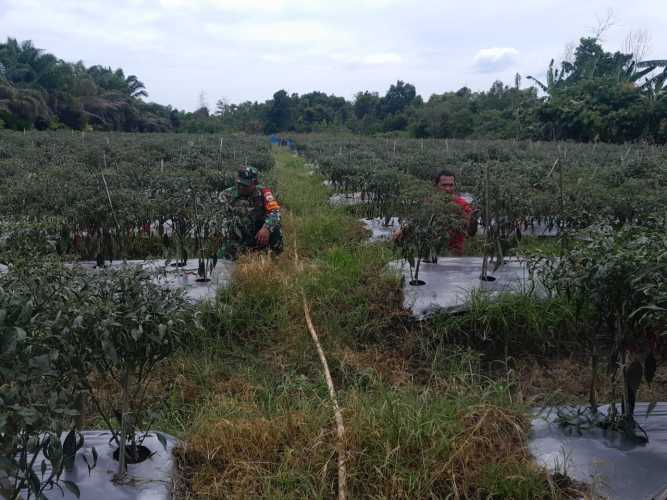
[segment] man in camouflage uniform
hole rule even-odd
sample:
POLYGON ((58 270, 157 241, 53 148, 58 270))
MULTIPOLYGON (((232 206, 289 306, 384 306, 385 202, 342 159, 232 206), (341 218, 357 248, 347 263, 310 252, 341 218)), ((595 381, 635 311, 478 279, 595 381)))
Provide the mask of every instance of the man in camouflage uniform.
POLYGON ((280 208, 270 189, 258 183, 258 173, 256 168, 246 166, 239 169, 235 186, 227 189, 221 193, 220 200, 223 205, 224 217, 224 239, 218 255, 223 258, 235 259, 244 251, 269 249, 277 254, 282 251, 283 243, 280 221, 280 208))

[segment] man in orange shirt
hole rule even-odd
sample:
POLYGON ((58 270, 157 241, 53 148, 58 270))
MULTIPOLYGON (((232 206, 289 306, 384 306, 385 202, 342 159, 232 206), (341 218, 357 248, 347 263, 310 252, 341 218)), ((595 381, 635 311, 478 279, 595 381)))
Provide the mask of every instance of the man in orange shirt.
MULTIPOLYGON (((455 191, 455 175, 443 169, 434 178, 434 184, 437 190, 452 196, 452 203, 460 207, 463 220, 462 226, 470 234, 475 234, 470 232, 470 223, 473 210, 469 202, 455 191)), ((448 249, 451 254, 457 256, 462 256, 464 252, 466 232, 460 231, 454 231, 449 235, 448 242, 448 249)), ((394 241, 400 241, 403 236, 404 227, 400 227, 393 235, 394 241)), ((437 257, 433 255, 427 258, 433 263, 437 263, 437 257)))

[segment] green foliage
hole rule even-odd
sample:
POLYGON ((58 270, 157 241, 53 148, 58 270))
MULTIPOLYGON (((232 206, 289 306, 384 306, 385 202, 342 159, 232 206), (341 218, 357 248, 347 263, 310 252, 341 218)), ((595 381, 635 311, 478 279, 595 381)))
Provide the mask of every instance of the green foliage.
POLYGON ((30 287, 23 286, 11 275, 0 278, 0 492, 4 498, 18 498, 20 494, 30 498, 41 498, 44 491, 55 488, 70 487, 63 479, 63 472, 73 465, 75 452, 82 446, 83 438, 72 430, 63 444, 61 437, 64 430, 72 427, 72 420, 78 413, 73 400, 74 389, 68 378, 64 378, 57 368, 60 353, 51 349, 49 344, 55 336, 44 325, 56 317, 56 310, 45 311, 41 300, 34 296, 30 287))
MULTIPOLYGON (((136 446, 146 436, 136 432, 147 430, 155 418, 152 405, 147 405, 146 390, 154 375, 156 367, 180 347, 187 332, 186 324, 192 321, 191 308, 179 293, 152 283, 150 276, 135 268, 93 273, 71 268, 47 260, 42 263, 24 261, 13 264, 7 274, 0 277, 0 297, 11 306, 18 296, 25 301, 20 310, 9 310, 2 331, 13 351, 27 344, 19 369, 11 369, 12 377, 21 377, 13 384, 1 384, 8 392, 2 397, 26 421, 7 428, 5 436, 20 438, 25 428, 29 432, 50 431, 57 422, 63 428, 64 417, 78 415, 77 401, 82 393, 86 394, 118 445, 127 438, 129 445, 136 446), (23 398, 15 401, 11 398, 12 386, 16 397, 23 398), (100 387, 104 387, 110 394, 100 394, 100 387)), ((12 352, 13 362, 24 351, 12 352)))
POLYGON ((427 184, 416 181, 404 189, 395 208, 401 223, 401 230, 400 235, 396 240, 396 246, 401 257, 407 260, 414 271, 413 279, 410 284, 417 284, 419 280, 419 270, 421 261, 446 250, 448 241, 453 233, 461 230, 464 218, 461 208, 452 202, 452 197, 444 193, 435 192, 433 187, 427 184))
POLYGON ((631 54, 605 52, 596 38, 582 38, 572 60, 549 64, 545 82, 527 76, 537 87, 521 89, 521 76, 517 74, 511 87, 496 80, 486 92, 473 92, 467 88, 432 95, 425 103, 412 84, 400 80, 390 86, 384 95, 368 91, 357 92, 353 101, 316 91, 301 95, 280 90, 265 102, 247 101, 236 105, 219 100, 214 115, 205 105, 191 113, 143 101, 148 95, 144 85, 135 75, 126 76, 123 70, 65 62, 37 48, 30 41, 20 42, 9 37, 0 47, 0 125, 16 130, 36 128, 44 131, 56 122, 75 129, 115 130, 149 132, 223 133, 234 131, 253 133, 336 131, 345 130, 363 134, 390 133, 408 133, 417 138, 571 139, 582 141, 626 142, 640 139, 663 143, 667 140, 667 123, 664 118, 667 65, 665 60, 636 61, 631 54), (546 99, 538 95, 537 89, 547 93, 546 99))
MULTIPOLYGON (((643 377, 650 383, 655 372, 655 355, 665 345, 662 336, 667 318, 667 296, 663 293, 667 274, 665 259, 667 237, 663 220, 655 220, 642 225, 626 224, 616 228, 607 224, 592 227, 559 261, 548 260, 542 263, 545 286, 570 298, 582 309, 588 309, 595 319, 596 329, 591 336, 591 350, 595 358, 603 347, 607 349, 607 371, 613 381, 622 380, 622 418, 619 425, 631 430, 634 425, 633 415, 638 388, 643 377)), ((612 410, 610 417, 612 424, 616 424, 616 415, 612 410)), ((612 392, 612 402, 617 400, 612 392)))
POLYGON ((218 197, 223 190, 232 185, 236 170, 247 161, 265 173, 273 164, 268 144, 260 138, 242 136, 206 137, 199 136, 74 134, 67 132, 23 133, 0 132, 0 213, 0 254, 12 251, 16 254, 33 247, 31 252, 76 255, 86 259, 100 257, 104 259, 162 257, 177 259, 187 254, 199 256, 200 246, 205 248, 205 258, 216 254, 223 210, 218 197))
POLYGON ((533 142, 392 139, 311 135, 296 136, 299 147, 304 146, 303 154, 330 183, 336 192, 361 192, 370 202, 355 209, 361 215, 392 215, 390 206, 376 206, 375 201, 379 192, 386 193, 387 203, 397 188, 415 177, 429 183, 442 168, 451 170, 456 176, 457 191, 471 194, 479 217, 483 219, 487 197, 489 213, 483 223, 493 228, 506 256, 518 233, 527 234, 537 225, 568 230, 586 227, 600 218, 611 218, 624 222, 643 221, 666 210, 664 191, 667 187, 666 157, 660 148, 643 145, 626 146, 533 142))
POLYGON ((94 66, 87 68, 81 63, 67 63, 37 48, 29 41, 20 42, 9 37, 5 43, 0 44, 0 65, 3 69, 0 85, 0 111, 7 127, 18 130, 35 128, 43 130, 55 119, 73 128, 84 129, 89 125, 96 129, 153 132, 165 131, 173 128, 172 108, 145 103, 139 99, 148 96, 143 83, 134 75, 125 76, 123 70, 94 66))
POLYGON ((554 60, 549 66, 546 85, 531 77, 549 96, 537 111, 537 117, 545 126, 543 132, 546 138, 571 139, 582 141, 623 142, 644 139, 660 142, 664 141, 659 128, 660 114, 656 115, 655 100, 661 98, 663 80, 651 74, 657 68, 665 65, 658 61, 636 62, 631 54, 606 52, 595 38, 582 38, 575 52, 573 61, 562 61, 560 69, 554 69, 554 60))
POLYGON ((74 375, 97 409, 119 447, 127 437, 128 445, 136 446, 144 437, 137 438, 137 432, 146 431, 154 418, 146 401, 146 388, 160 363, 177 351, 188 331, 188 305, 178 292, 153 284, 149 275, 140 269, 129 268, 118 271, 105 271, 75 288, 63 314, 50 327, 63 335, 54 346, 62 358, 61 370, 74 375), (95 373, 103 386, 111 388, 115 396, 105 402, 88 382, 89 373, 95 373), (91 343, 91 335, 95 335, 95 343, 91 343))

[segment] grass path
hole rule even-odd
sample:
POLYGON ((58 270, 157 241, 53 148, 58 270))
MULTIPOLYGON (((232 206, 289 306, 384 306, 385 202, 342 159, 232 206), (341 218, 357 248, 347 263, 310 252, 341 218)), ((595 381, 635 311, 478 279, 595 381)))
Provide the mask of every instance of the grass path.
POLYGON ((219 294, 216 303, 203 307, 191 349, 168 367, 163 378, 174 382, 163 388, 169 409, 161 427, 182 437, 185 445, 176 453, 182 477, 179 498, 332 498, 338 495, 335 424, 331 405, 320 362, 304 322, 302 290, 310 305, 312 317, 331 369, 346 426, 346 463, 350 498, 433 498, 458 497, 549 498, 556 494, 545 474, 530 464, 525 447, 526 421, 523 408, 513 403, 509 383, 482 376, 477 353, 436 342, 405 318, 398 280, 381 272, 392 254, 385 247, 364 244, 362 231, 353 217, 327 205, 328 193, 321 178, 309 171, 303 160, 278 150, 270 182, 284 207, 285 253, 277 258, 255 255, 240 260, 232 286, 219 294))

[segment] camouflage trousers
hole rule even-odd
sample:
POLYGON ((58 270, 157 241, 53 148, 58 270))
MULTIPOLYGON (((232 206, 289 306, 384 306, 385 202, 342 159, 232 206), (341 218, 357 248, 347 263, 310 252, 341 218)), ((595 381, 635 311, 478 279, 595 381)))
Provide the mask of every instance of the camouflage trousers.
POLYGON ((231 260, 237 259, 242 254, 257 251, 270 251, 275 254, 280 254, 283 249, 283 237, 281 228, 278 228, 271 232, 268 245, 264 247, 258 247, 255 238, 255 234, 247 236, 241 239, 226 239, 222 244, 218 253, 218 257, 231 260))

